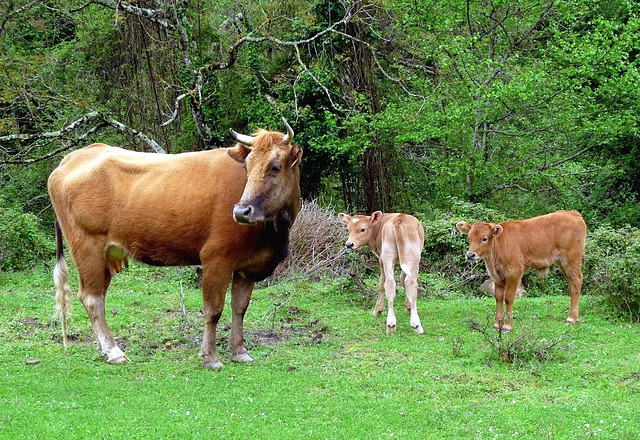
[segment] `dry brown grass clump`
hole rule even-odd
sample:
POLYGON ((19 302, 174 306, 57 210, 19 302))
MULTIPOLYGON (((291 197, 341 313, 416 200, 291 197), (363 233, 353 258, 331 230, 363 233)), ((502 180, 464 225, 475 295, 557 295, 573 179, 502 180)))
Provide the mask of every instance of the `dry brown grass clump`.
POLYGON ((322 207, 315 201, 305 201, 301 210, 290 232, 290 253, 287 259, 282 262, 271 277, 265 281, 271 283, 276 282, 290 276, 302 275, 309 279, 314 280, 327 276, 339 277, 348 275, 352 271, 347 254, 344 244, 348 235, 345 227, 330 208, 322 207))

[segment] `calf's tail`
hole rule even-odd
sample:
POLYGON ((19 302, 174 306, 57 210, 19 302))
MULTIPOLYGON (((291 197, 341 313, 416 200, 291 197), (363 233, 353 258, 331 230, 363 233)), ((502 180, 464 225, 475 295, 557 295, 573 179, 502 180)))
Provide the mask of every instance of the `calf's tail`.
POLYGON ((69 271, 64 256, 62 232, 59 222, 56 217, 55 223, 57 244, 56 253, 56 263, 53 273, 53 277, 56 288, 56 301, 55 314, 56 318, 60 319, 62 324, 63 340, 63 347, 67 348, 67 318, 71 309, 71 291, 69 285, 69 271))

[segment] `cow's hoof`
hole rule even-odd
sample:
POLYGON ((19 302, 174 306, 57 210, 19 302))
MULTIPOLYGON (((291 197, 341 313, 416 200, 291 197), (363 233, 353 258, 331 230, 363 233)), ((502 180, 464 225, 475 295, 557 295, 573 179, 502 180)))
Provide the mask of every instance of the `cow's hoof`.
POLYGON ((503 334, 505 334, 511 331, 513 329, 510 327, 504 326, 500 326, 496 324, 495 326, 494 324, 494 330, 501 332, 503 334))
POLYGON ((567 318, 566 320, 566 324, 569 325, 573 325, 577 323, 577 320, 576 320, 572 318, 567 318))
POLYGON ((243 353, 239 354, 232 354, 231 357, 231 361, 236 362, 253 362, 253 358, 247 353, 243 353))
POLYGON ((423 334, 424 332, 423 327, 420 325, 416 325, 418 326, 412 326, 413 330, 416 334, 423 334))
POLYGON ((382 311, 380 310, 374 309, 372 313, 372 316, 377 317, 381 316, 382 315, 382 311))
POLYGON ((126 357, 124 353, 124 352, 117 347, 113 347, 108 353, 106 353, 107 358, 107 362, 110 364, 121 364, 125 362, 126 361, 126 357))
POLYGON ((396 325, 387 325, 387 329, 386 332, 389 333, 396 333, 397 329, 396 325))
POLYGON ((204 368, 208 369, 217 370, 222 368, 223 364, 217 359, 209 358, 205 357, 202 364, 204 368))

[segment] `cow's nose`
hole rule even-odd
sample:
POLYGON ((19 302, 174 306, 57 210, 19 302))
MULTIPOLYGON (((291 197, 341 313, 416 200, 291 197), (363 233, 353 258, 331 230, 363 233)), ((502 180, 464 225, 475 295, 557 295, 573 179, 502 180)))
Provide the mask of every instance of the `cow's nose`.
POLYGON ((476 253, 472 252, 467 252, 465 255, 466 259, 469 261, 475 262, 477 260, 477 256, 476 253))
POLYGON ((347 249, 353 249, 355 245, 355 243, 351 242, 346 242, 345 245, 347 249))
POLYGON ((253 208, 251 205, 235 204, 233 211, 233 216, 235 221, 239 223, 251 223, 251 217, 253 212, 253 208))

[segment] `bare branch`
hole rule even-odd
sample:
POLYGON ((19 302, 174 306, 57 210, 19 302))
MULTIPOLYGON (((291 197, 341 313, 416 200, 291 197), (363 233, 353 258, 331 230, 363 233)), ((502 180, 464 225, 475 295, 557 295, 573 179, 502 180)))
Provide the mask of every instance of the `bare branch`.
POLYGON ((597 144, 593 144, 593 145, 586 147, 572 155, 551 164, 547 164, 538 168, 539 170, 544 171, 562 164, 566 162, 570 161, 590 150, 594 148, 597 144))
MULTIPOLYGON (((144 134, 133 128, 129 127, 114 119, 97 111, 93 110, 60 130, 30 134, 13 134, 0 137, 0 142, 8 142, 16 140, 25 141, 48 139, 53 140, 63 138, 69 133, 88 123, 91 119, 98 119, 98 124, 94 127, 83 134, 77 139, 81 140, 97 130, 98 126, 108 125, 114 128, 121 133, 132 135, 137 138, 150 149, 157 153, 166 153, 164 149, 155 141, 144 134)), ((4 163, 30 163, 43 160, 39 158, 38 160, 18 160, 8 161, 4 163)), ((71 147, 63 147, 57 150, 42 159, 51 157, 71 147)), ((25 152, 20 156, 25 156, 25 152)))
POLYGON ((171 29, 174 28, 174 24, 169 22, 164 14, 161 10, 139 7, 124 1, 119 1, 115 2, 107 0, 91 0, 86 3, 76 8, 69 10, 70 13, 77 12, 93 4, 109 8, 117 12, 121 11, 147 19, 167 29, 171 29))

